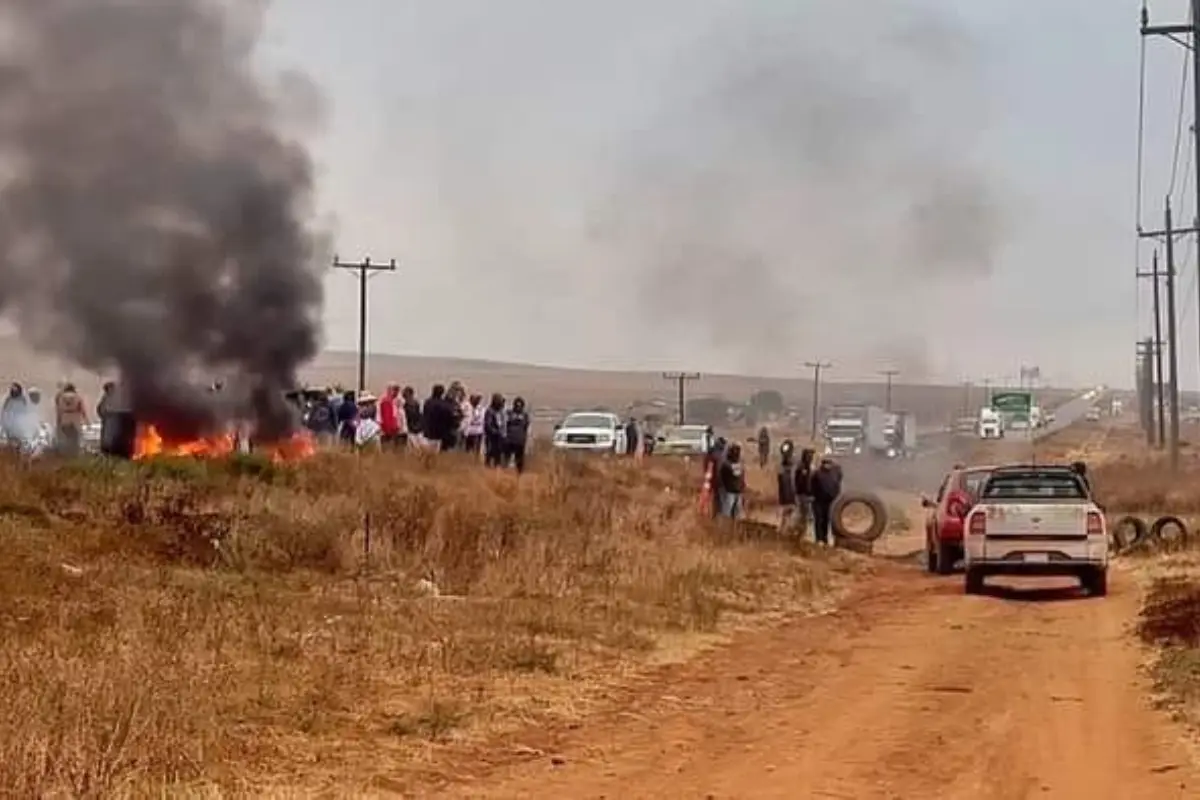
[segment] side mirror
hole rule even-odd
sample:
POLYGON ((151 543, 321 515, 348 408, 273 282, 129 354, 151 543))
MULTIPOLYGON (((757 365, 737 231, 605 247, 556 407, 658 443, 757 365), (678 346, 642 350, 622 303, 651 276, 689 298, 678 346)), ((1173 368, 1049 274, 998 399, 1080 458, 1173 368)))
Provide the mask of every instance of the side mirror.
POLYGON ((922 494, 920 497, 921 504, 923 508, 930 509, 935 508, 936 504, 926 495, 922 494))

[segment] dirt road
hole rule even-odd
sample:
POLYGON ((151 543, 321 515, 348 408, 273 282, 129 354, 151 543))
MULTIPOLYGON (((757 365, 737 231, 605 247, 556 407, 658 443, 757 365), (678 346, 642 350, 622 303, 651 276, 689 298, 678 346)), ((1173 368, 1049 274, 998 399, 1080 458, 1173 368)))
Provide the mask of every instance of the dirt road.
POLYGON ((526 732, 513 737, 508 751, 526 753, 525 762, 480 769, 475 779, 452 790, 448 796, 590 798, 961 798, 968 800, 1035 798, 1158 800, 1200 796, 1200 781, 1179 731, 1162 713, 1149 708, 1148 689, 1138 671, 1141 655, 1126 634, 1139 602, 1130 578, 1114 574, 1109 598, 1089 600, 1071 589, 998 590, 984 597, 964 597, 960 577, 931 578, 912 566, 884 563, 837 613, 746 636, 700 660, 661 671, 613 701, 615 707, 571 729, 526 732))

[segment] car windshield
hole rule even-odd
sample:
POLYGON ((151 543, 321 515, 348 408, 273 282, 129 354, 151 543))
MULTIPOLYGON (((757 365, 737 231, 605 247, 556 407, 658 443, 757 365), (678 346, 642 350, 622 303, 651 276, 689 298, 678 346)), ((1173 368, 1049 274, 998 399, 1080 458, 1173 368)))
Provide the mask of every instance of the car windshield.
POLYGON ((563 428, 603 428, 608 429, 613 427, 613 423, 612 418, 601 414, 572 414, 565 419, 562 425, 563 428))
POLYGON ((993 474, 984 483, 982 494, 983 500, 998 499, 1027 500, 1052 499, 1087 499, 1087 494, 1078 476, 1066 471, 1042 471, 1030 470, 1008 472, 993 474))
POLYGON ((703 440, 706 434, 705 428, 673 428, 665 431, 664 438, 669 441, 698 442, 703 440))

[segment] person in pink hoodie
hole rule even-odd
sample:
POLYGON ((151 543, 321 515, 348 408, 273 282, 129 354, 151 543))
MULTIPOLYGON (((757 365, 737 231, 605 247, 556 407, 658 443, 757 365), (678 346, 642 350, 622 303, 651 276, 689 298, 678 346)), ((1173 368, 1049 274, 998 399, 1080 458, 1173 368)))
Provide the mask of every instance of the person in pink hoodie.
POLYGON ((406 421, 399 402, 400 392, 399 384, 388 384, 383 396, 378 401, 378 420, 381 430, 381 439, 383 447, 391 449, 402 448, 406 445, 407 436, 406 421))

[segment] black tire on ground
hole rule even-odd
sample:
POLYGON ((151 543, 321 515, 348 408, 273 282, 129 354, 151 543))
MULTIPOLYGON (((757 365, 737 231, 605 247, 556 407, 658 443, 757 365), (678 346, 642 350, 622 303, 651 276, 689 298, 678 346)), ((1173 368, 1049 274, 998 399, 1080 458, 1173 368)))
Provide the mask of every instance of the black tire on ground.
POLYGON ((939 569, 939 565, 937 552, 932 542, 927 537, 926 542, 926 571, 931 574, 937 573, 939 569))
POLYGON ((968 568, 965 574, 964 585, 964 590, 967 595, 977 595, 982 593, 984 586, 984 575, 978 571, 968 568))
POLYGON ((1085 573, 1080 578, 1081 586, 1087 594, 1097 597, 1103 597, 1107 595, 1107 569, 1096 569, 1085 573))
POLYGON ((1110 545, 1115 553, 1122 553, 1142 543, 1147 537, 1149 533, 1148 525, 1141 519, 1130 514, 1119 519, 1110 529, 1110 545))
POLYGON ((937 546, 936 558, 937 560, 937 574, 942 575, 949 575, 953 573, 956 564, 957 548, 939 542, 937 546))
POLYGON ((845 539, 858 539, 870 542, 879 538, 886 531, 888 522, 886 507, 880 498, 872 493, 862 492, 847 492, 839 496, 834 502, 831 508, 831 525, 835 534, 845 539), (867 505, 872 514, 872 523, 864 533, 856 533, 848 530, 843 519, 846 509, 857 504, 867 505))
POLYGON ((1167 538, 1185 544, 1191 535, 1184 522, 1177 517, 1168 515, 1160 517, 1150 526, 1148 533, 1151 540, 1158 542, 1167 538), (1167 537, 1163 534, 1172 529, 1176 530, 1175 534, 1167 537))

